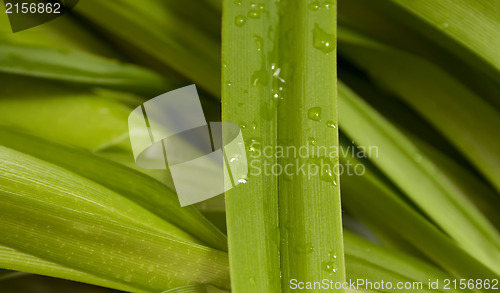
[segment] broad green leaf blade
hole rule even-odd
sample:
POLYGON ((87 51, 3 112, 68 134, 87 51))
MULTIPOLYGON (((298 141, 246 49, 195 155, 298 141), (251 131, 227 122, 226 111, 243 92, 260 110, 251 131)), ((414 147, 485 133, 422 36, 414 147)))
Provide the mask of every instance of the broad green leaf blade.
POLYGON ((438 166, 439 166, 440 172, 436 174, 440 180, 449 181, 465 194, 473 202, 498 230, 500 230, 500 215, 498 212, 498 208, 500 205, 500 198, 495 190, 483 180, 466 168, 465 168, 418 138, 408 135, 411 140, 438 166))
POLYGON ((37 46, 18 45, 9 43, 2 43, 0 46, 0 72, 35 77, 45 79, 50 79, 90 85, 110 87, 115 89, 126 90, 142 93, 147 93, 160 94, 169 90, 176 88, 176 85, 171 84, 155 73, 149 70, 131 64, 121 63, 117 60, 109 59, 83 52, 66 50, 45 48, 37 46))
POLYGON ((401 0, 390 0, 386 1, 371 1, 385 9, 400 20, 433 40, 473 66, 484 72, 499 85, 500 83, 500 56, 497 51, 500 46, 499 32, 500 28, 500 6, 496 1, 482 0, 471 1, 465 0, 444 0, 440 1, 428 0, 413 1, 401 0))
MULTIPOLYGON (((235 2, 231 0, 223 0, 222 71, 222 121, 241 124, 246 147, 249 167, 255 161, 272 165, 278 163, 275 157, 263 157, 255 159, 251 157, 258 146, 251 144, 255 142, 274 148, 277 144, 277 101, 272 98, 272 84, 273 78, 269 71, 272 63, 277 61, 277 52, 271 53, 277 46, 273 40, 266 37, 269 31, 274 32, 278 31, 278 7, 270 0, 263 5, 265 12, 256 7, 259 18, 246 17, 251 9, 249 2, 235 2), (257 79, 258 86, 253 86, 257 79)), ((233 293, 260 292, 281 293, 280 250, 280 234, 278 208, 278 177, 259 174, 247 179, 242 177, 245 182, 226 192, 226 206, 232 289, 233 293)))
POLYGON ((158 181, 131 169, 95 156, 85 151, 67 148, 35 138, 0 128, 0 144, 9 147, 59 166, 95 182, 117 193, 159 217, 179 227, 205 243, 217 249, 226 250, 227 244, 225 236, 219 231, 194 208, 190 207, 181 208, 174 192, 158 181))
MULTIPOLYGON (((295 149, 278 160, 281 167, 292 166, 290 175, 288 171, 280 173, 278 186, 279 198, 279 216, 281 236, 281 250, 282 288, 283 292, 294 292, 288 285, 289 279, 310 280, 330 279, 334 282, 342 283, 345 279, 342 232, 339 173, 338 166, 337 94, 336 49, 336 1, 284 1, 280 7, 280 27, 273 37, 279 39, 279 56, 274 73, 275 83, 279 84, 272 89, 280 95, 278 102, 278 142, 280 147, 286 150, 295 149), (299 151, 306 147, 311 153, 304 155, 299 151), (305 172, 298 171, 300 166, 307 166, 305 172), (281 86, 284 90, 279 93, 281 86)), ((272 99, 273 92, 264 92, 264 99, 272 99)), ((315 292, 343 292, 342 290, 319 290, 315 292)), ((279 156, 277 149, 275 155, 279 156)))
POLYGON ((356 217, 370 228, 375 227, 374 232, 378 236, 380 232, 386 235, 400 237, 415 247, 424 255, 454 276, 462 278, 483 278, 487 276, 496 277, 491 271, 473 257, 465 250, 459 247, 456 242, 438 228, 403 199, 403 195, 367 160, 358 158, 358 149, 353 156, 348 145, 345 138, 341 140, 342 149, 348 150, 341 152, 341 162, 345 169, 350 166, 351 170, 357 166, 364 166, 364 171, 362 175, 354 173, 350 174, 346 172, 341 176, 344 207, 356 217))
POLYGON ((382 292, 428 292, 475 292, 472 290, 464 289, 466 290, 443 289, 443 283, 445 279, 452 279, 452 277, 433 266, 421 260, 397 251, 379 246, 351 233, 347 232, 344 235, 345 239, 346 265, 347 272, 350 279, 355 281, 359 279, 373 282, 391 282, 393 287, 391 290, 386 289, 382 292), (397 284, 406 282, 414 284, 418 283, 419 288, 403 289, 396 288, 397 284), (440 288, 436 290, 428 288, 429 280, 433 281, 440 280, 440 288))
POLYGON ((341 41, 340 52, 367 72, 377 83, 402 99, 433 125, 451 142, 457 147, 466 158, 500 191, 500 157, 498 153, 500 146, 500 141, 496 136, 497 131, 496 126, 500 124, 500 113, 493 108, 474 93, 439 68, 423 59, 408 53, 384 45, 352 31, 340 30, 339 37, 341 41))
POLYGON ((24 46, 31 46, 54 49, 77 51, 84 52, 105 57, 111 57, 115 58, 120 55, 112 49, 105 41, 94 34, 86 28, 72 16, 66 15, 49 22, 21 32, 13 33, 10 24, 7 13, 0 13, 0 43, 4 42, 24 46))
POLYGON ((500 222, 500 216, 497 211, 496 207, 500 206, 500 198, 494 188, 487 183, 480 176, 455 148, 438 133, 436 129, 398 98, 387 94, 374 85, 355 75, 344 70, 342 74, 341 80, 349 85, 359 95, 395 126, 399 129, 418 146, 418 148, 428 156, 438 167, 440 171, 436 175, 445 180, 452 180, 457 189, 464 193, 481 211, 491 222, 499 228, 500 222))
POLYGON ((371 161, 402 191, 418 206, 443 230, 459 243, 463 248, 493 271, 500 275, 500 235, 478 210, 466 199, 465 195, 455 188, 450 182, 442 181, 436 178, 437 168, 413 143, 345 86, 339 86, 340 99, 339 106, 341 112, 340 121, 343 131, 360 145, 367 149, 370 145, 375 145, 379 148, 377 154, 367 154, 371 161))
POLYGON ((449 141, 445 138, 427 121, 397 97, 378 87, 370 81, 367 77, 355 72, 355 69, 345 70, 345 66, 340 73, 340 80, 353 90, 389 121, 400 130, 418 137, 441 151, 461 164, 471 167, 463 156, 454 147, 449 141))
POLYGON ((484 73, 477 70, 475 64, 471 65, 469 62, 449 53, 446 49, 426 38, 427 34, 423 35, 414 30, 407 25, 405 21, 396 21, 398 16, 390 15, 386 9, 376 1, 368 0, 343 0, 339 2, 339 27, 352 28, 378 40, 382 42, 420 56, 445 69, 450 74, 460 80, 460 82, 472 89, 498 109, 500 111, 500 87, 484 73))
POLYGON ((5 147, 0 145, 0 192, 2 192, 2 203, 9 203, 13 204, 21 200, 28 201, 33 205, 46 203, 56 205, 62 208, 89 215, 97 215, 117 222, 124 223, 167 234, 186 241, 196 242, 195 238, 184 231, 138 205, 131 200, 87 179, 74 174, 62 168, 5 147))
POLYGON ((54 205, 38 203, 34 204, 22 197, 17 203, 0 202, 0 232, 3 236, 0 240, 1 244, 49 261, 116 282, 144 290, 157 291, 193 284, 211 284, 223 288, 229 288, 227 254, 202 246, 179 241, 166 235, 151 232, 94 216, 61 208, 54 205))
POLYGON ((89 31, 70 14, 45 24, 22 32, 12 33, 7 15, 3 13, 0 17, 0 40, 2 44, 0 52, 0 71, 5 72, 86 84, 93 84, 125 89, 131 89, 147 94, 159 94, 177 86, 175 82, 168 81, 149 70, 130 64, 120 62, 122 55, 116 52, 103 40, 89 31))
POLYGON ((130 0, 117 2, 111 1, 90 0, 80 2, 78 6, 74 9, 76 13, 80 14, 94 23, 103 30, 124 42, 125 47, 133 47, 135 51, 143 52, 163 64, 169 66, 214 95, 220 95, 220 47, 217 40, 201 31, 189 22, 165 7, 159 1, 149 0, 139 2, 130 0))
POLYGON ((244 129, 250 162, 250 175, 243 179, 244 183, 226 193, 230 258, 233 292, 280 292, 279 281, 276 276, 279 271, 277 260, 278 248, 281 261, 281 290, 288 293, 291 289, 288 283, 291 278, 306 279, 317 279, 328 278, 341 283, 344 279, 342 234, 338 180, 334 162, 337 157, 293 157, 276 160, 277 147, 299 149, 314 141, 317 147, 325 148, 338 145, 336 101, 336 1, 327 1, 315 7, 316 2, 309 1, 250 3, 229 1, 224 1, 223 32, 223 121, 239 123, 244 129), (314 175, 297 172, 290 177, 269 173, 271 168, 287 166, 291 161, 299 166, 310 162, 327 166, 321 173, 317 171, 314 175))
POLYGON ((45 139, 64 144, 76 146, 91 150, 97 150, 112 145, 130 150, 127 120, 131 108, 114 100, 112 95, 104 91, 73 88, 68 86, 38 79, 18 77, 10 75, 1 74, 0 77, 5 84, 0 89, 0 125, 16 128, 45 139))
MULTIPOLYGON (((139 293, 147 293, 148 291, 135 288, 119 282, 114 282, 89 274, 65 267, 55 263, 47 261, 19 251, 4 246, 0 246, 0 267, 36 274, 41 274, 47 276, 64 279, 115 289, 128 292, 139 293)), ((0 281, 4 278, 0 277, 0 281)))

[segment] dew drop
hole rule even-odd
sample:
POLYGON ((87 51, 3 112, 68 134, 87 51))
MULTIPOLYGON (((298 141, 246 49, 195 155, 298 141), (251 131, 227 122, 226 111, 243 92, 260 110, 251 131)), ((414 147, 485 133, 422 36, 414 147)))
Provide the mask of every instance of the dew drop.
POLYGON ((248 183, 247 182, 247 180, 243 178, 238 179, 238 182, 244 184, 248 183))
POLYGON ((335 265, 333 261, 328 261, 330 262, 323 262, 322 264, 322 268, 323 270, 331 275, 332 275, 337 272, 336 271, 335 265))
POLYGON ((335 175, 333 171, 329 168, 328 168, 324 170, 321 170, 322 172, 320 176, 320 179, 325 182, 329 183, 335 186, 337 185, 337 183, 335 179, 335 175))
POLYGON ((235 24, 240 27, 244 25, 246 22, 246 17, 242 15, 240 15, 235 17, 235 24))
POLYGON ((335 121, 330 120, 326 122, 327 127, 332 128, 336 128, 336 126, 334 122, 335 121))
POLYGON ((256 18, 260 18, 260 11, 256 10, 250 10, 248 14, 248 17, 258 19, 256 18))
POLYGON ((317 121, 321 121, 321 108, 319 107, 313 107, 308 110, 308 117, 310 120, 317 121))
POLYGON ((235 0, 233 3, 236 5, 241 6, 242 4, 242 2, 237 0, 235 0))
POLYGON ((318 10, 320 8, 320 4, 319 1, 313 1, 315 2, 311 2, 308 6, 310 10, 318 10))
POLYGON ((260 145, 260 141, 259 141, 256 139, 252 138, 245 141, 245 145, 249 147, 247 147, 248 152, 253 153, 257 152, 257 149, 260 145))
POLYGON ((310 254, 314 252, 314 246, 310 243, 308 243, 304 245, 298 245, 295 250, 297 254, 310 254))
POLYGON ((316 143, 316 141, 314 137, 309 137, 308 140, 308 144, 314 146, 316 143))
POLYGON ((326 9, 329 9, 334 7, 335 6, 335 2, 330 0, 326 0, 323 5, 326 9))
POLYGON ((329 260, 325 262, 322 263, 322 269, 327 272, 331 275, 337 272, 336 265, 337 257, 334 250, 329 253, 329 260))
POLYGON ((318 24, 315 24, 315 27, 313 31, 313 45, 316 49, 320 50, 325 54, 330 52, 334 50, 336 45, 336 40, 334 35, 326 32, 322 29, 320 28, 318 24))
POLYGON ((446 28, 450 27, 449 26, 449 23, 443 23, 443 27, 446 28))

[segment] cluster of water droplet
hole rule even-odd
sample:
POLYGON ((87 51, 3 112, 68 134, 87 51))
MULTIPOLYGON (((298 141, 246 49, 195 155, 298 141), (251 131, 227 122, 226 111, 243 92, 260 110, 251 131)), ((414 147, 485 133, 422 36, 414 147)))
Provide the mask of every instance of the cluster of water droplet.
POLYGON ((329 253, 329 259, 325 262, 323 262, 321 266, 324 271, 331 275, 332 275, 337 272, 337 264, 336 266, 337 257, 334 251, 333 251, 329 253))
MULTIPOLYGON (((250 9, 249 9, 247 14, 245 15, 242 14, 235 17, 235 25, 239 26, 240 27, 244 26, 247 21, 247 18, 251 18, 256 19, 260 18, 262 13, 265 12, 265 4, 263 3, 259 3, 251 2, 250 5, 250 9)), ((234 5, 240 6, 242 5, 242 1, 234 1, 234 5)))
POLYGON ((335 7, 335 2, 331 0, 327 0, 325 1, 315 1, 311 2, 308 6, 310 10, 314 10, 314 11, 322 9, 326 9, 328 10, 335 7))

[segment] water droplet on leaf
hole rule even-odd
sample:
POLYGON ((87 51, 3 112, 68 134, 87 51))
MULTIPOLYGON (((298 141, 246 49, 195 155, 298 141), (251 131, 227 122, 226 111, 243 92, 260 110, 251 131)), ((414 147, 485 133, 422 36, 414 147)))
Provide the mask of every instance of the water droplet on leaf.
POLYGON ((327 127, 332 128, 336 128, 336 124, 335 126, 334 121, 330 120, 326 122, 327 127))
POLYGON ((313 1, 315 2, 311 2, 308 6, 310 10, 318 10, 320 8, 320 4, 319 1, 313 1))
POLYGON ((334 34, 330 34, 320 28, 318 24, 315 24, 315 27, 313 31, 313 45, 316 49, 320 50, 324 53, 328 53, 334 50, 336 45, 336 40, 334 34))
POLYGON ((246 19, 245 16, 241 15, 235 17, 235 24, 240 27, 242 26, 246 23, 246 19))
POLYGON ((253 18, 260 18, 260 11, 256 10, 250 10, 248 14, 248 17, 253 18))
POLYGON ((313 107, 308 110, 308 118, 311 120, 316 121, 320 121, 321 119, 321 108, 319 107, 313 107))
POLYGON ((308 243, 304 245, 298 245, 296 248, 296 253, 299 254, 310 254, 314 252, 314 246, 310 243, 308 243))

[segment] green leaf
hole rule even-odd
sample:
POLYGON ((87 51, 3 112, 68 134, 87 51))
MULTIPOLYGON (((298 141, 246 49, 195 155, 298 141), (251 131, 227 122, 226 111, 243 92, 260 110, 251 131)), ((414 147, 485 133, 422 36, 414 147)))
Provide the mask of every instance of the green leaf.
POLYGON ((34 46, 19 45, 8 43, 2 43, 0 46, 0 72, 29 76, 45 79, 50 79, 89 85, 104 86, 124 90, 128 90, 141 93, 154 93, 158 94, 176 88, 176 85, 171 84, 155 73, 149 70, 131 64, 121 63, 117 60, 109 59, 83 52, 57 49, 52 49, 34 46))
POLYGON ((439 170, 438 176, 444 180, 452 180, 454 185, 470 199, 493 224, 500 228, 500 218, 498 213, 496 207, 500 205, 500 198, 495 190, 476 173, 470 165, 450 143, 445 140, 433 127, 399 99, 384 92, 372 84, 353 74, 344 70, 341 76, 342 81, 347 83, 352 89, 380 113, 409 138, 438 166, 439 170))
MULTIPOLYGON (((174 192, 158 181, 131 169, 95 156, 83 150, 66 148, 31 137, 0 128, 0 144, 17 150, 59 166, 88 179, 87 182, 93 181, 115 192, 121 196, 134 203, 160 218, 179 227, 188 233, 215 248, 225 250, 227 246, 225 236, 209 222, 193 207, 181 208, 174 192)), ((84 184, 80 187, 84 195, 87 188, 84 184)), ((41 161, 38 168, 47 168, 41 161)), ((74 194, 69 192, 67 196, 69 201, 74 194)), ((26 188, 36 188, 29 185, 26 181, 26 188)), ((53 179, 48 178, 49 182, 54 183, 53 179)), ((103 191, 107 195, 111 191, 103 191)), ((12 172, 12 168, 5 171, 12 172)), ((16 164, 11 164, 13 169, 16 164)), ((31 164, 33 168, 38 166, 31 164)), ((53 165, 52 169, 58 169, 53 165)), ((64 173, 64 169, 58 171, 64 173)), ((76 205, 75 210, 80 209, 76 205)), ((24 157, 19 153, 20 158, 24 157)), ((114 216, 110 212, 109 216, 114 216)), ((68 191, 72 191, 71 187, 68 191)))
POLYGON ((350 280, 365 280, 371 282, 392 282, 393 290, 383 290, 383 292, 408 292, 408 289, 397 289, 396 284, 400 282, 404 284, 408 282, 413 284, 420 283, 421 289, 413 288, 410 292, 473 292, 473 290, 447 289, 443 289, 443 283, 445 279, 452 279, 452 277, 432 265, 421 260, 400 252, 371 243, 367 240, 346 231, 344 237, 346 244, 345 248, 346 254, 346 269, 350 280), (434 281, 438 280, 441 282, 439 290, 429 289, 428 286, 429 280, 434 281))
POLYGON ((147 229, 168 234, 178 238, 192 242, 196 242, 195 238, 161 218, 124 197, 119 195, 104 187, 61 168, 2 146, 0 146, 0 176, 1 180, 0 187, 3 203, 14 203, 20 200, 28 201, 33 205, 46 203, 74 211, 91 215, 96 215, 122 223, 138 226, 147 229))
POLYGON ((158 94, 178 86, 174 82, 169 82, 152 71, 135 65, 125 63, 117 60, 122 59, 121 55, 114 51, 102 40, 85 28, 73 16, 68 15, 32 29, 12 34, 7 14, 1 14, 0 19, 0 39, 2 44, 0 48, 0 71, 9 73, 26 75, 41 78, 53 79, 77 83, 98 85, 130 90, 148 94, 158 94))
POLYGON ((113 145, 130 150, 130 143, 128 137, 128 130, 127 119, 132 109, 114 100, 109 92, 98 90, 80 89, 32 78, 24 78, 1 74, 1 78, 6 84, 0 88, 0 125, 17 128, 48 140, 64 144, 72 145, 91 150, 98 150, 113 145))
POLYGON ((500 56, 497 51, 500 46, 500 38, 496 37, 500 29, 500 6, 495 1, 483 0, 470 1, 464 0, 444 0, 440 1, 428 0, 415 1, 397 0, 389 0, 387 1, 371 1, 385 9, 400 21, 405 23, 467 62, 485 73, 498 84, 500 84, 500 56))
POLYGON ((421 34, 411 28, 407 25, 407 18, 400 21, 397 20, 398 16, 389 14, 387 9, 378 3, 380 1, 364 0, 344 0, 339 2, 339 26, 343 27, 356 29, 364 34, 387 44, 420 56, 437 65, 445 69, 450 74, 459 79, 461 83, 471 88, 483 98, 487 100, 500 111, 500 87, 490 78, 482 72, 476 69, 476 64, 471 64, 467 60, 461 59, 427 38, 429 34, 421 34))
MULTIPOLYGON (((41 274, 52 277, 70 280, 114 289, 124 291, 138 293, 147 293, 148 291, 138 289, 128 285, 117 282, 110 281, 96 276, 56 264, 42 259, 4 246, 0 246, 0 267, 36 274, 41 274)), ((3 280, 3 275, 0 279, 3 280)))
POLYGON ((242 124, 250 166, 259 166, 261 172, 250 167, 250 176, 241 179, 246 182, 226 193, 229 245, 233 292, 287 292, 291 290, 288 282, 292 278, 309 280, 327 278, 342 282, 345 276, 344 269, 340 201, 337 171, 334 166, 335 157, 293 157, 277 160, 275 153, 264 155, 263 150, 275 152, 278 147, 299 149, 308 145, 309 141, 315 141, 317 147, 329 148, 338 144, 336 94, 336 1, 325 1, 316 8, 313 1, 291 1, 256 3, 249 3, 227 0, 224 4, 223 29, 223 121, 242 124), (322 174, 293 174, 292 178, 270 175, 265 166, 274 168, 278 164, 283 167, 290 163, 299 165, 312 163, 327 165, 322 174), (279 276, 281 258, 281 282, 279 276))
POLYGON ((131 0, 117 2, 109 1, 90 0, 80 2, 74 11, 88 19, 115 39, 119 38, 124 45, 135 54, 139 52, 159 62, 177 71, 214 95, 220 95, 220 46, 216 39, 208 35, 183 18, 157 1, 149 0, 139 2, 131 0))
POLYGON ((500 216, 498 213, 498 208, 500 205, 500 198, 493 188, 476 175, 453 160, 416 137, 409 136, 416 145, 438 166, 439 166, 440 172, 436 174, 440 180, 451 182, 473 202, 498 230, 500 230, 500 216))
MULTIPOLYGON (((3 236, 0 240, 1 244, 52 262, 98 276, 114 282, 118 282, 141 290, 158 291, 193 284, 211 284, 224 288, 229 288, 227 254, 206 247, 179 241, 164 234, 156 233, 104 219, 98 216, 77 212, 46 203, 33 203, 24 197, 14 202, 0 202, 0 211, 3 216, 0 219, 0 232, 3 236)), ((1 191, 1 196, 4 197, 5 193, 1 191)))
POLYGON ((456 187, 451 182, 440 180, 436 177, 438 167, 421 152, 413 143, 345 86, 339 86, 340 101, 339 106, 341 112, 340 121, 343 131, 359 145, 368 150, 370 146, 377 146, 377 153, 370 152, 367 154, 370 160, 431 219, 444 231, 459 243, 463 248, 493 271, 500 275, 499 261, 500 257, 500 236, 498 232, 456 187))
POLYGON ((86 28, 71 15, 66 15, 44 24, 30 29, 15 33, 12 32, 7 13, 2 13, 0 16, 0 39, 2 43, 16 44, 22 46, 31 46, 50 49, 69 50, 74 51, 85 52, 106 57, 111 57, 115 58, 120 55, 110 47, 105 41, 94 34, 86 28))
MULTIPOLYGON (((249 3, 238 5, 231 0, 223 1, 222 72, 223 83, 222 88, 222 113, 223 121, 237 123, 244 126, 243 133, 248 160, 253 160, 249 155, 253 154, 257 146, 250 146, 254 141, 270 147, 277 146, 277 101, 272 98, 269 68, 277 54, 269 55, 275 45, 266 38, 266 43, 260 40, 270 31, 276 31, 278 23, 278 8, 270 1, 266 2, 265 11, 259 19, 247 18, 249 3), (258 81, 266 85, 263 89, 253 86, 252 74, 258 81), (264 77, 259 77, 259 72, 264 71, 264 77)), ((281 292, 280 251, 280 234, 278 208, 278 178, 274 176, 253 176, 245 184, 241 184, 226 192, 226 206, 232 289, 233 293, 254 292, 281 292)), ((260 163, 273 165, 277 164, 277 158, 259 158, 260 163)))
POLYGON ((358 219, 367 225, 377 236, 390 237, 390 241, 395 237, 400 237, 417 249, 424 255, 454 276, 462 278, 485 278, 485 276, 495 276, 491 271, 473 257, 465 250, 458 246, 456 242, 438 228, 409 203, 405 201, 404 195, 367 160, 358 157, 359 151, 357 148, 352 156, 352 145, 348 145, 345 136, 341 141, 341 146, 344 151, 341 152, 341 162, 346 171, 348 165, 351 173, 346 172, 341 176, 342 186, 342 200, 344 207, 358 219), (360 175, 353 172, 353 168, 362 169, 358 166, 363 166, 364 172, 360 175))
POLYGON ((500 191, 500 157, 498 153, 500 142, 495 135, 496 125, 500 125, 500 113, 493 108, 474 93, 439 68, 423 59, 403 51, 381 44, 355 32, 346 30, 340 30, 339 37, 342 43, 340 47, 341 53, 346 56, 358 66, 362 68, 382 87, 393 93, 402 99, 435 127, 445 137, 458 148, 461 153, 500 191))

